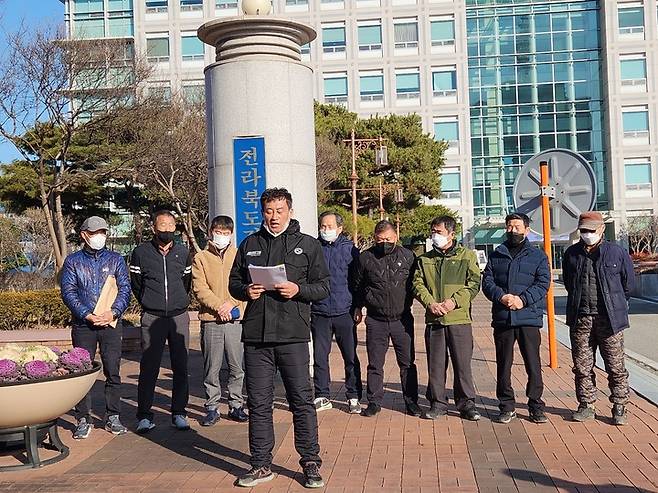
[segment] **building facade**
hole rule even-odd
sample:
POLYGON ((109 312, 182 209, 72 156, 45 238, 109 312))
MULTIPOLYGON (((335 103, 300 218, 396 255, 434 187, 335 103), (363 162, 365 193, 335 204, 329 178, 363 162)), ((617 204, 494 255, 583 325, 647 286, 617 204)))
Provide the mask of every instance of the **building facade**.
MULTIPOLYGON (((598 180, 597 208, 611 214, 619 231, 628 215, 658 212, 655 162, 658 157, 658 103, 654 86, 658 72, 658 13, 656 0, 613 1, 511 0, 273 0, 273 15, 290 17, 313 25, 319 37, 303 50, 303 59, 314 69, 314 97, 325 103, 341 104, 359 115, 419 113, 425 131, 449 143, 439 202, 459 212, 469 244, 489 249, 502 240, 501 220, 513 208, 512 189, 516 174, 525 161, 538 151, 558 147, 578 151, 591 163, 598 180)), ((134 40, 135 52, 144 53, 156 68, 148 89, 166 98, 179 97, 192 102, 203 97, 203 67, 213 61, 214 51, 196 38, 196 29, 209 19, 239 14, 239 0, 65 0, 67 29, 70 37, 126 37, 134 40)))

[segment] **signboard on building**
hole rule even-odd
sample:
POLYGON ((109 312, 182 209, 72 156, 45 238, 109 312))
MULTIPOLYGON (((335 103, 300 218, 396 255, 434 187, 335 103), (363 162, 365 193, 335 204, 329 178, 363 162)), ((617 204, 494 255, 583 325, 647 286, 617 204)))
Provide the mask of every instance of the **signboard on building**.
POLYGON ((249 235, 259 230, 262 220, 262 214, 259 199, 266 187, 265 158, 264 136, 250 136, 248 137, 235 137, 233 141, 233 151, 235 206, 235 226, 237 246, 249 235))

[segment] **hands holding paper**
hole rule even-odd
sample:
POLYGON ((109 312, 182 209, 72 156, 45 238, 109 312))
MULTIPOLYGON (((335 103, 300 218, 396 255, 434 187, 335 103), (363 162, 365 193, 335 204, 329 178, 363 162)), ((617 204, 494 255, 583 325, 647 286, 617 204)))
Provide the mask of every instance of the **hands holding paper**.
MULTIPOLYGON (((299 291, 299 286, 291 281, 286 281, 284 282, 275 284, 274 289, 283 297, 289 299, 293 298, 299 291)), ((255 300, 259 298, 263 292, 267 291, 264 286, 260 284, 250 284, 247 289, 247 293, 250 299, 255 300)))

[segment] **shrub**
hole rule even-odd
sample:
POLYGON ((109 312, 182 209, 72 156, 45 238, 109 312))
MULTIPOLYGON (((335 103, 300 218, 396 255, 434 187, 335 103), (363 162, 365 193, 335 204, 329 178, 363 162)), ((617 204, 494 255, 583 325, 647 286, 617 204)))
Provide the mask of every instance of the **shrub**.
MULTIPOLYGON (((37 329, 69 326, 71 321, 71 314, 69 310, 64 304, 61 298, 61 293, 59 289, 49 289, 47 290, 40 290, 16 292, 0 292, 0 330, 14 330, 37 329)), ((123 317, 129 321, 138 324, 141 310, 135 298, 131 294, 131 302, 123 317)), ((191 295, 190 310, 198 310, 198 301, 191 295)))
POLYGON ((48 290, 15 292, 0 292, 0 330, 19 330, 43 327, 64 326, 69 324, 72 315, 62 301, 60 292, 57 288, 48 290))

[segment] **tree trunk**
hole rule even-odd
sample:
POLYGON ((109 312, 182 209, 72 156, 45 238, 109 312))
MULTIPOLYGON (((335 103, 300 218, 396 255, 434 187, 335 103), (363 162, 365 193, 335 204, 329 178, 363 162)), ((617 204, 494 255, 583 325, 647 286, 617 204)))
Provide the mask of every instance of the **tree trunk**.
POLYGON ((64 217, 62 209, 61 194, 56 188, 53 192, 55 199, 55 214, 57 225, 57 234, 60 247, 60 251, 63 258, 67 256, 68 252, 67 243, 67 238, 64 221, 64 217))
POLYGON ((55 259, 55 264, 56 274, 60 271, 63 265, 64 259, 62 255, 51 212, 49 205, 49 200, 45 189, 45 185, 43 182, 43 177, 39 176, 39 181, 41 200, 41 209, 44 215, 46 221, 53 252, 55 259))

